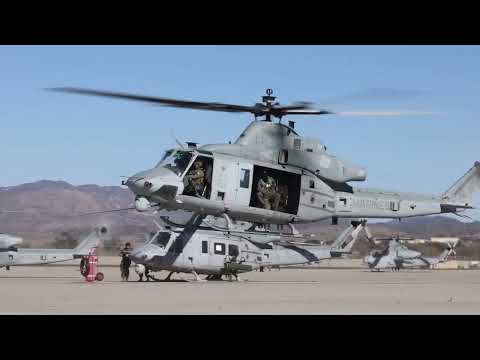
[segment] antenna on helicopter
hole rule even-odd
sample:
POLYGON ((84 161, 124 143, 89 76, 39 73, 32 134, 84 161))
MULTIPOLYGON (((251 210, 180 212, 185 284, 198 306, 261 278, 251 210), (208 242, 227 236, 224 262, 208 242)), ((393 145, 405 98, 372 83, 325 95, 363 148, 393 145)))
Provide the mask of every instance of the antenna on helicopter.
MULTIPOLYGON (((267 109, 271 109, 273 102, 276 98, 277 97, 272 96, 273 92, 274 91, 270 88, 269 87, 266 91, 266 96, 262 96, 262 100, 265 105, 266 105, 267 109)), ((271 116, 270 112, 267 112, 265 113, 266 117, 265 121, 271 122, 271 116)))

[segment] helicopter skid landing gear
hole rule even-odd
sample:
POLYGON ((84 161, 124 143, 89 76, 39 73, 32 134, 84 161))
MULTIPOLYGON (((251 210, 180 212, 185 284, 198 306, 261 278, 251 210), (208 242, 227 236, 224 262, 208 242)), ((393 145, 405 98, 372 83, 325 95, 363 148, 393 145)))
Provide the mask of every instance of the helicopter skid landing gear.
POLYGON ((245 281, 241 279, 238 275, 234 274, 230 274, 229 276, 228 274, 228 281, 232 282, 233 281, 238 282, 242 282, 245 281))
POLYGON ((205 279, 207 281, 222 281, 222 275, 220 274, 210 274, 212 275, 208 275, 205 279))
POLYGON ((170 279, 174 272, 172 270, 163 281, 170 281, 170 279))
POLYGON ((205 282, 208 281, 201 278, 200 277, 197 273, 196 271, 192 270, 192 274, 195 276, 195 280, 193 281, 198 282, 205 282))

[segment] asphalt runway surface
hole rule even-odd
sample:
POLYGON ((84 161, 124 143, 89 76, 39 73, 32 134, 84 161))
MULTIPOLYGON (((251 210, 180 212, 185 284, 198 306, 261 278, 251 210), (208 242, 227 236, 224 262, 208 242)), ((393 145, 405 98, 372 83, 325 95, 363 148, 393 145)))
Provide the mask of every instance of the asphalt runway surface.
MULTIPOLYGON (((365 269, 286 269, 247 273, 242 275, 243 282, 216 281, 212 282, 137 282, 138 277, 132 269, 129 282, 121 282, 119 270, 116 266, 105 266, 101 270, 106 275, 103 282, 86 283, 80 274, 77 266, 56 266, 14 267, 9 271, 0 268, 0 314, 7 314, 480 314, 480 270, 410 270, 399 272, 371 272, 365 269)), ((182 279, 181 274, 175 274, 173 278, 182 279)), ((189 273, 182 278, 194 279, 189 273)), ((168 274, 161 272, 157 277, 164 277, 168 274)))

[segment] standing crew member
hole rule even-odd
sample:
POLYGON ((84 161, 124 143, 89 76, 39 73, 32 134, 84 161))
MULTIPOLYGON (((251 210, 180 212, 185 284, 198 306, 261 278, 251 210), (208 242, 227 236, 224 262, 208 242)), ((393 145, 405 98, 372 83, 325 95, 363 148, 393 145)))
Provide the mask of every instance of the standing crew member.
POLYGON ((129 256, 132 250, 131 244, 127 242, 124 248, 120 250, 120 255, 122 258, 120 265, 121 275, 122 281, 128 281, 129 275, 129 269, 131 264, 131 260, 129 256))

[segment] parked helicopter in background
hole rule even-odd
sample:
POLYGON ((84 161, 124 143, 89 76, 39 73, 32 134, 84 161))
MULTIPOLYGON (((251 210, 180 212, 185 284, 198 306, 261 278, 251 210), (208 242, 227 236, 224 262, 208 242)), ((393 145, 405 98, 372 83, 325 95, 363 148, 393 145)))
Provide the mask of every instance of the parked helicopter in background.
POLYGON ((303 115, 353 115, 370 116, 421 115, 426 113, 396 111, 388 112, 350 112, 339 113, 314 107, 312 103, 298 102, 285 106, 277 103, 269 88, 262 102, 251 106, 182 100, 78 88, 65 87, 52 90, 79 94, 118 98, 192 109, 254 114, 255 118, 233 144, 211 144, 198 147, 195 143, 168 150, 157 165, 151 169, 140 172, 121 182, 135 194, 134 207, 112 210, 117 211, 133 209, 142 212, 152 209, 179 210, 227 218, 230 227, 238 221, 265 224, 288 224, 313 222, 328 218, 335 224, 340 217, 355 218, 400 218, 446 213, 457 214, 467 209, 472 209, 471 199, 473 194, 480 190, 480 163, 476 161, 472 168, 443 194, 439 196, 426 196, 381 190, 352 187, 349 183, 366 181, 367 171, 363 167, 349 164, 328 153, 326 146, 316 139, 300 136, 295 129, 295 123, 291 120, 287 125, 280 122, 284 116, 303 115), (271 118, 279 118, 279 123, 273 122, 271 118), (263 122, 256 119, 263 116, 263 122))
POLYGON ((93 230, 90 234, 83 238, 81 242, 74 249, 26 248, 17 248, 23 242, 22 238, 10 235, 0 234, 0 268, 4 267, 9 271, 11 266, 26 265, 37 265, 61 262, 80 258, 89 255, 91 249, 97 247, 100 242, 108 238, 108 232, 106 227, 100 227, 93 230))
MULTIPOLYGON (((389 269, 398 271, 402 268, 431 268, 437 264, 445 262, 450 254, 455 254, 454 249, 457 243, 455 242, 447 242, 447 248, 442 253, 435 257, 431 257, 423 256, 421 252, 410 249, 402 243, 415 240, 411 238, 404 238, 397 236, 398 237, 382 238, 375 238, 375 241, 388 241, 388 245, 382 250, 373 249, 364 259, 364 263, 372 270, 380 271, 381 270, 389 269)), ((370 235, 367 235, 367 238, 372 239, 370 235)), ((368 229, 366 234, 369 234, 368 229)))

